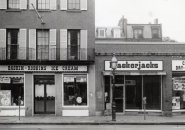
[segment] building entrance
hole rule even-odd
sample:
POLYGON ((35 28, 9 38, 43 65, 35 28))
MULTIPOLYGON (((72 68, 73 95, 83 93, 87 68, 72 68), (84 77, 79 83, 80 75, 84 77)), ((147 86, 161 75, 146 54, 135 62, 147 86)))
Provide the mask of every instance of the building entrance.
POLYGON ((115 85, 115 98, 116 108, 116 112, 120 112, 123 113, 124 111, 124 105, 125 107, 124 100, 124 94, 125 96, 124 91, 124 84, 122 85, 115 85))
POLYGON ((43 75, 45 76, 43 76, 38 75, 34 77, 34 96, 35 94, 34 99, 34 113, 37 114, 54 114, 55 112, 55 89, 54 76, 51 75, 47 76, 43 75))
MULTIPOLYGON (((114 92, 115 96, 116 110, 116 112, 120 113, 124 113, 125 109, 125 91, 124 76, 120 75, 116 75, 115 78, 115 94, 114 92)), ((113 99, 112 92, 112 88, 113 86, 112 81, 112 77, 110 76, 106 76, 104 77, 105 85, 105 110, 109 110, 111 109, 112 99, 113 99)))

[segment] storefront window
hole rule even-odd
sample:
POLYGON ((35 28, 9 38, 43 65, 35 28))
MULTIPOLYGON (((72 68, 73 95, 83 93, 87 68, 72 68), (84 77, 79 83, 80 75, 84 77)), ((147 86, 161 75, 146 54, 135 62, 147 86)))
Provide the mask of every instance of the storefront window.
POLYGON ((19 105, 18 102, 19 96, 20 98, 20 104, 22 107, 24 104, 24 80, 23 76, 9 75, 0 75, 0 106, 17 106, 19 105))
MULTIPOLYGON (((142 110, 144 109, 143 102, 143 98, 146 97, 146 109, 149 110, 161 110, 161 91, 162 81, 161 83, 162 76, 158 75, 137 75, 139 76, 129 75, 124 76, 122 75, 117 75, 115 78, 115 98, 116 102, 117 112, 123 112, 124 106, 125 104, 125 107, 128 111, 129 109, 136 110, 142 110), (125 81, 124 79, 125 77, 125 81), (124 88, 125 86, 125 90, 124 88)), ((107 89, 112 87, 109 84, 110 80, 106 75, 105 77, 105 91, 106 95, 109 94, 110 89, 107 89)), ((106 103, 110 100, 105 100, 105 104, 106 103)), ((184 94, 184 98, 185 100, 185 96, 184 94)))
POLYGON ((142 76, 126 76, 125 81, 126 79, 125 83, 126 81, 126 109, 142 109, 142 76))
POLYGON ((178 110, 185 109, 185 77, 173 77, 173 90, 172 105, 172 109, 174 110, 178 110))
POLYGON ((64 105, 67 106, 87 106, 87 76, 85 75, 64 75, 64 105))
POLYGON ((160 110, 161 108, 161 76, 157 76, 157 75, 155 76, 143 76, 143 97, 146 97, 146 101, 147 101, 146 105, 146 109, 151 110, 160 110))

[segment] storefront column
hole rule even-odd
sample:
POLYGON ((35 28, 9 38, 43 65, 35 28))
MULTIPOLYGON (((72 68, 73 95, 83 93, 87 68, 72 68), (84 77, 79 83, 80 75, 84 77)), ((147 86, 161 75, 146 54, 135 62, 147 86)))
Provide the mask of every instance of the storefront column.
POLYGON ((25 73, 25 102, 26 116, 32 116, 33 114, 33 90, 34 86, 33 77, 32 73, 25 73))
POLYGON ((162 77, 163 79, 163 100, 162 107, 163 105, 162 111, 163 109, 163 115, 166 116, 172 116, 172 73, 169 71, 168 70, 169 74, 167 75, 162 77))
POLYGON ((55 110, 56 116, 62 116, 62 95, 63 97, 62 92, 63 83, 62 78, 62 74, 60 73, 56 73, 55 76, 55 87, 56 91, 55 104, 55 108, 56 106, 55 110))
POLYGON ((95 65, 91 65, 89 66, 88 79, 88 83, 89 97, 89 116, 94 116, 95 114, 96 105, 94 104, 96 104, 95 99, 95 65))

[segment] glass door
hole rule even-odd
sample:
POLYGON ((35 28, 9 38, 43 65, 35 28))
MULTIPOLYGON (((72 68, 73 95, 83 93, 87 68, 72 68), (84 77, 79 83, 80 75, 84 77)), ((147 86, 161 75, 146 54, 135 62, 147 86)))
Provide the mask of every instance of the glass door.
POLYGON ((124 111, 124 85, 115 85, 115 98, 116 108, 116 112, 120 112, 123 113, 124 111))
POLYGON ((45 104, 45 100, 44 87, 46 85, 42 84, 35 84, 35 113, 44 113, 45 111, 45 106, 44 108, 45 104))
POLYGON ((142 76, 125 76, 125 87, 126 91, 125 89, 126 95, 125 94, 126 99, 126 109, 136 109, 134 110, 142 109, 142 76))
POLYGON ((46 84, 46 112, 49 113, 54 113, 55 111, 55 89, 54 85, 46 84))
POLYGON ((54 76, 35 76, 34 83, 35 81, 34 94, 35 94, 34 101, 34 110, 35 114, 54 114, 55 112, 55 89, 54 80, 54 76))

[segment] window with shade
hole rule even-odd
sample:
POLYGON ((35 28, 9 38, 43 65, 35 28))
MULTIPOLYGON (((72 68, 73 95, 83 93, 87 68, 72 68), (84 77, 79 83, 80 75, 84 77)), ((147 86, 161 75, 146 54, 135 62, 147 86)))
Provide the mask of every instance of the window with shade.
POLYGON ((80 0, 68 0, 68 9, 71 10, 80 10, 80 0))
POLYGON ((18 54, 19 44, 18 45, 19 41, 19 29, 7 29, 7 59, 17 59, 18 58, 18 54))
POLYGON ((68 30, 68 59, 71 60, 78 60, 80 56, 80 50, 79 52, 80 48, 80 30, 68 30))
POLYGON ((41 30, 37 30, 37 60, 48 60, 49 58, 49 30, 45 29, 39 29, 41 30))
POLYGON ((50 0, 37 0, 37 8, 40 10, 49 10, 50 8, 50 0))
POLYGON ((8 9, 19 9, 20 7, 20 0, 10 0, 6 1, 8 2, 8 9))

